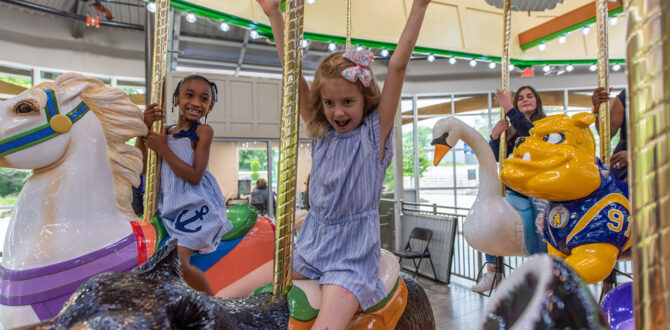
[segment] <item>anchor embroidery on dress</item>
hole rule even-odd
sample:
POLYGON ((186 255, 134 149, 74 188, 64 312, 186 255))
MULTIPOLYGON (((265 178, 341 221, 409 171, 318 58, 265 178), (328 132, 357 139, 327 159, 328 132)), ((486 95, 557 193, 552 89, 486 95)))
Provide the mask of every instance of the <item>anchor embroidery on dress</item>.
POLYGON ((195 214, 193 217, 183 220, 182 221, 182 217, 190 210, 184 210, 180 213, 175 221, 175 229, 179 230, 179 231, 191 233, 200 231, 202 227, 201 225, 194 229, 189 229, 185 227, 193 222, 203 219, 203 216, 207 214, 209 210, 207 206, 203 205, 199 211, 195 209, 195 214))

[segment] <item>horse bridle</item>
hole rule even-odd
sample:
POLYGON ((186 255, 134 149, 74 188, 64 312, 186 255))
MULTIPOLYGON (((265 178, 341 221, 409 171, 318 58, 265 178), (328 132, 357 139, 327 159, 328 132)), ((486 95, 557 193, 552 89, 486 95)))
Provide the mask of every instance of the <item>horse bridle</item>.
POLYGON ((20 133, 11 136, 0 141, 0 157, 8 155, 44 142, 68 132, 74 124, 86 114, 90 108, 82 101, 73 109, 65 115, 59 113, 55 92, 51 89, 43 89, 47 97, 45 107, 46 123, 42 125, 20 133))

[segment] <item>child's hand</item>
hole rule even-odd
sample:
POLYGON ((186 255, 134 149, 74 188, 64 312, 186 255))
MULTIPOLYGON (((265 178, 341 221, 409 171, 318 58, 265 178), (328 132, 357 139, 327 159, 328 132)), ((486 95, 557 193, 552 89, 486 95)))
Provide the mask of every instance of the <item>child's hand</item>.
POLYGON ((491 136, 491 138, 495 140, 499 139, 499 138, 503 131, 507 130, 509 127, 509 123, 504 119, 500 119, 492 129, 491 136))
POLYGON ((158 104, 154 103, 150 104, 144 112, 144 122, 149 129, 150 131, 152 125, 154 121, 163 119, 163 109, 159 108, 158 104))
POLYGON ((496 90, 495 99, 496 103, 502 107, 505 111, 506 112, 513 108, 514 107, 512 103, 513 93, 511 90, 506 93, 498 89, 496 90))
POLYGON ((150 130, 145 143, 147 147, 152 149, 161 155, 163 151, 167 148, 166 135, 166 128, 163 128, 161 134, 154 133, 154 132, 150 130))
POLYGON ((280 4, 281 0, 257 0, 263 10, 263 11, 268 17, 275 10, 279 10, 280 8, 280 4))

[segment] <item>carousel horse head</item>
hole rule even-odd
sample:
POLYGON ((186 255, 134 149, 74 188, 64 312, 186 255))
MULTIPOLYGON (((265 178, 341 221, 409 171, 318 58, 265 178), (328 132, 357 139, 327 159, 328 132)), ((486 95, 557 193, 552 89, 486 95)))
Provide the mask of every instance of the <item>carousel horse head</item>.
POLYGON ((512 157, 505 160, 501 177, 504 183, 522 194, 542 199, 557 201, 574 200, 588 195, 600 185, 600 175, 595 154, 595 141, 589 126, 596 120, 592 114, 582 113, 575 115, 571 118, 563 114, 546 117, 535 122, 531 131, 531 136, 518 139, 512 157))
MULTIPOLYGON (((131 196, 129 184, 139 185, 139 175, 142 169, 142 156, 138 149, 125 143, 134 136, 146 135, 147 129, 143 123, 141 111, 136 105, 132 103, 123 91, 107 87, 99 80, 75 73, 64 73, 56 78, 54 82, 43 83, 27 90, 17 96, 0 103, 0 167, 42 170, 61 162, 68 157, 75 144, 82 144, 82 140, 102 139, 106 144, 117 193, 118 205, 130 205, 131 196), (86 117, 96 117, 97 121, 91 121, 86 117), (105 133, 99 136, 95 130, 105 133)), ((124 213, 131 214, 129 208, 124 206, 124 213)))

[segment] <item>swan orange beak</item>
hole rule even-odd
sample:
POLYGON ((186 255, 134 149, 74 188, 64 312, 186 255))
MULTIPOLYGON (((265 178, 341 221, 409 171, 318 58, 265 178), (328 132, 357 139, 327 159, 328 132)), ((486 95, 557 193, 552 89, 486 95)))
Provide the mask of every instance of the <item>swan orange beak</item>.
POLYGON ((437 166, 443 157, 448 153, 451 148, 449 146, 441 144, 436 144, 435 146, 434 159, 434 166, 437 166))

